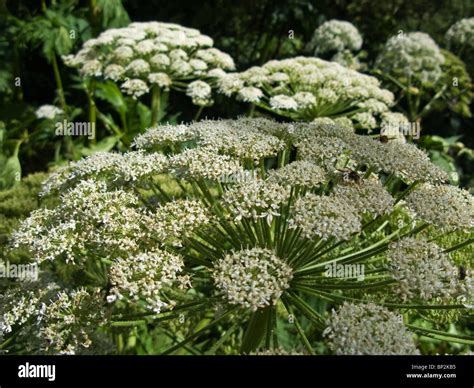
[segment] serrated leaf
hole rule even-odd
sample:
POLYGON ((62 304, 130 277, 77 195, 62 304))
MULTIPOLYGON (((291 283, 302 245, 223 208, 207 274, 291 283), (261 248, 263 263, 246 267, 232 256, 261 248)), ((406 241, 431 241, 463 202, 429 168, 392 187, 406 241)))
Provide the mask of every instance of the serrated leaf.
POLYGON ((101 99, 108 102, 121 114, 126 114, 128 110, 127 106, 126 101, 118 86, 114 82, 108 81, 104 83, 98 83, 96 86, 96 90, 95 94, 97 98, 101 99))
POLYGON ((118 136, 110 136, 103 139, 99 142, 94 145, 90 145, 89 147, 81 149, 80 152, 83 156, 89 156, 97 152, 107 152, 113 149, 116 144, 121 140, 118 136))

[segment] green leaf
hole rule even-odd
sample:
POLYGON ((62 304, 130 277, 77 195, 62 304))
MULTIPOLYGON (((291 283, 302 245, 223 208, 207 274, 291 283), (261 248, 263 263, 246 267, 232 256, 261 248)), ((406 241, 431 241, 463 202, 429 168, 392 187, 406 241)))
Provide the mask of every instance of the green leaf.
POLYGON ((140 123, 140 130, 142 130, 146 128, 149 124, 151 119, 151 112, 150 110, 147 106, 140 102, 138 102, 136 107, 140 123))
POLYGON ((116 136, 110 136, 103 139, 99 142, 94 145, 88 145, 90 146, 82 148, 80 151, 83 156, 89 156, 97 152, 107 152, 113 149, 116 144, 120 141, 120 137, 116 136))
POLYGON ((241 345, 240 353, 248 354, 258 348, 264 337, 268 326, 268 322, 271 318, 272 307, 266 307, 266 308, 258 310, 253 313, 251 317, 241 345))
POLYGON ((126 114, 127 110, 128 110, 127 106, 126 101, 118 86, 114 82, 108 81, 104 83, 97 83, 96 90, 95 94, 98 98, 108 102, 115 108, 118 113, 122 114, 126 114))
POLYGON ((20 180, 22 171, 20 161, 18 155, 14 154, 6 160, 4 165, 0 174, 0 189, 3 190, 8 189, 18 184, 20 180))
POLYGON ((55 40, 55 44, 54 44, 56 51, 59 55, 64 55, 68 53, 69 53, 72 48, 73 44, 70 38, 68 30, 65 27, 61 26, 56 33, 57 33, 55 40))

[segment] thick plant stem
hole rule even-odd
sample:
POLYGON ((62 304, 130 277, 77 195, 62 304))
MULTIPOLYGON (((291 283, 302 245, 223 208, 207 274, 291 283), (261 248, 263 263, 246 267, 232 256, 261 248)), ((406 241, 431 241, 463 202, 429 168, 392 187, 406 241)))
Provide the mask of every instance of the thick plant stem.
MULTIPOLYGON (((56 54, 53 54, 52 61, 53 70, 59 99, 62 108, 66 116, 69 117, 69 113, 68 108, 65 97, 64 90, 59 70, 56 54)), ((69 158, 74 158, 74 147, 72 139, 70 135, 66 135, 65 137, 66 153, 69 158)))
POLYGON ((58 93, 59 100, 62 108, 67 115, 68 112, 68 108, 66 102, 63 85, 62 82, 57 61, 56 54, 54 54, 52 58, 52 63, 54 74, 56 84, 58 93))
POLYGON ((158 120, 159 118, 161 97, 160 88, 156 85, 155 84, 152 88, 151 105, 151 126, 155 126, 158 124, 158 120))
POLYGON ((197 111, 195 116, 194 117, 193 121, 198 121, 201 115, 204 108, 204 106, 199 106, 198 110, 197 111))
POLYGON ((94 128, 94 136, 91 140, 92 144, 96 144, 96 132, 95 134, 96 126, 96 120, 97 122, 96 113, 96 105, 94 100, 95 86, 95 80, 91 80, 90 88, 88 91, 89 114, 89 121, 90 125, 94 128))

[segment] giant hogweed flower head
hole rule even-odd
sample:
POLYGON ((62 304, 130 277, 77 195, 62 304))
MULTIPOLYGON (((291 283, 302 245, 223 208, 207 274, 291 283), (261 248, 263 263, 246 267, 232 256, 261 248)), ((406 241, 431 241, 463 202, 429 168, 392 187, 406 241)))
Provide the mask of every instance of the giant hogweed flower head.
POLYGON ((368 179, 364 179, 357 183, 339 184, 334 188, 334 194, 338 197, 345 199, 349 205, 354 207, 361 213, 368 213, 374 216, 386 214, 392 211, 394 202, 392 197, 377 177, 373 176, 368 179))
POLYGON ((243 170, 238 160, 228 155, 221 155, 215 152, 214 147, 199 147, 201 148, 188 149, 181 153, 171 158, 170 163, 170 167, 179 175, 185 175, 190 178, 201 179, 219 180, 226 176, 239 173, 243 170))
POLYGON ((196 134, 194 130, 185 124, 173 125, 164 124, 149 129, 144 133, 134 138, 133 147, 146 150, 148 149, 161 147, 172 146, 190 141, 196 138, 196 134))
MULTIPOLYGON (((213 121, 204 121, 197 123, 194 127, 197 132, 197 143, 201 146, 209 147, 221 153, 233 155, 242 162, 249 161, 253 163, 267 157, 275 156, 286 147, 285 142, 280 138, 270 133, 264 132, 264 128, 268 128, 266 121, 252 122, 241 121, 247 123, 247 125, 239 125, 240 121, 224 120, 217 127, 213 121)), ((279 127, 272 124, 275 129, 279 127)))
POLYGON ((63 110, 53 105, 41 105, 35 112, 35 116, 39 119, 47 119, 52 120, 58 116, 62 115, 64 113, 63 110))
POLYGON ((75 55, 65 56, 64 60, 67 65, 79 68, 80 74, 85 77, 97 77, 111 80, 119 84, 121 88, 125 93, 137 98, 149 92, 155 85, 160 89, 166 90, 173 89, 185 92, 192 100, 194 104, 203 106, 212 104, 211 92, 217 76, 234 69, 234 62, 230 56, 213 47, 213 41, 210 37, 201 34, 198 30, 174 24, 157 22, 137 22, 123 28, 106 30, 96 38, 86 41, 80 51, 75 55))
POLYGON ((327 178, 324 169, 313 163, 302 160, 300 161, 295 161, 279 169, 269 171, 269 180, 277 183, 281 185, 290 185, 294 187, 298 187, 315 188, 325 182, 327 178))
POLYGON ((338 310, 333 310, 324 334, 328 341, 329 348, 336 354, 341 355, 415 355, 419 354, 411 335, 404 326, 402 316, 372 303, 362 304, 354 304, 345 302, 338 310))
POLYGON ((308 45, 308 49, 314 51, 314 55, 318 56, 321 54, 340 52, 347 50, 354 52, 358 51, 361 48, 363 41, 362 37, 356 27, 351 22, 336 20, 330 20, 325 22, 314 31, 311 41, 308 45))
MULTIPOLYGON (((441 214, 437 219, 421 211, 408 211, 418 187, 451 187, 441 184, 442 176, 425 155, 412 145, 395 142, 384 144, 326 119, 308 123, 277 123, 270 119, 247 119, 204 121, 174 128, 167 125, 154 128, 134 140, 138 150, 128 154, 106 154, 78 165, 47 183, 51 191, 60 190, 63 194, 58 203, 35 212, 24 222, 14 237, 14 244, 26 246, 34 258, 49 271, 57 266, 49 266, 46 260, 55 260, 55 264, 83 273, 101 288, 101 300, 111 312, 107 319, 137 314, 151 326, 157 313, 174 316, 169 310, 175 307, 190 315, 211 312, 223 327, 244 327, 248 332, 243 336, 235 331, 232 341, 242 341, 242 352, 249 353, 257 348, 247 348, 256 319, 265 319, 263 326, 270 341, 283 308, 297 320, 303 315, 309 316, 320 336, 328 325, 326 338, 333 352, 356 354, 412 354, 417 352, 407 330, 396 314, 380 306, 392 299, 398 304, 417 302, 409 307, 437 309, 437 299, 446 308, 464 313, 460 306, 471 307, 472 281, 457 281, 451 256, 418 236, 431 218, 435 221, 430 228, 438 232, 454 224, 466 227, 471 201, 457 194, 451 217, 447 217, 448 208, 431 205, 433 214, 439 209, 441 214), (363 279, 323 276, 327 264, 354 263, 371 266, 363 279), (343 300, 359 299, 362 305, 343 307, 327 321, 328 312, 314 311, 305 298, 309 295, 339 304, 343 300), (422 273, 445 268, 445 273, 435 276, 430 286, 424 281, 422 273), (163 176, 178 189, 171 195, 160 182, 163 176), (402 194, 391 188, 403 183, 410 186, 402 194), (125 159, 129 167, 118 166, 125 159), (431 255, 436 259, 431 262, 425 258, 431 255), (426 301, 430 294, 436 301, 426 301)), ((5 328, 19 322, 24 325, 20 315, 34 316, 36 308, 23 301, 21 310, 5 316, 4 338, 10 335, 5 328)), ((299 333, 307 353, 314 351, 310 341, 299 333)), ((211 324, 191 333, 207 333, 211 324)), ((211 346, 221 346, 209 335, 211 346)), ((169 352, 182 346, 177 343, 169 352)), ((414 327, 424 333, 426 328, 414 327)))
POLYGON ((177 247, 182 246, 184 240, 191 235, 197 230, 205 226, 211 222, 212 218, 211 214, 198 200, 178 199, 162 205, 155 210, 151 217, 154 221, 154 232, 157 238, 163 245, 170 244, 177 247))
POLYGON ((409 82, 416 85, 416 81, 422 85, 431 85, 437 82, 442 74, 442 66, 444 62, 444 58, 438 46, 428 34, 421 32, 412 32, 391 37, 377 58, 375 66, 383 72, 397 79, 401 80, 406 84, 409 82))
POLYGON ((462 49, 470 49, 474 48, 474 18, 468 18, 462 19, 453 24, 448 30, 445 35, 445 39, 447 43, 449 48, 461 50, 462 49))
POLYGON ((76 289, 62 289, 46 272, 42 272, 38 280, 31 282, 25 282, 14 284, 6 290, 0 292, 1 305, 0 310, 0 338, 11 334, 14 327, 17 344, 21 344, 23 351, 36 354, 83 354, 106 350, 104 338, 97 333, 104 323, 107 312, 102 291, 97 288, 87 289, 83 287, 76 289), (101 350, 97 345, 101 341, 101 350), (24 324, 31 321, 30 326, 24 324))
POLYGON ((373 129, 377 124, 379 114, 388 110, 393 103, 393 96, 391 92, 380 87, 379 81, 375 78, 350 69, 333 62, 328 62, 318 58, 297 57, 283 60, 272 60, 260 67, 253 67, 240 73, 223 76, 218 81, 220 92, 228 96, 236 95, 238 99, 250 102, 261 108, 292 119, 309 121, 321 117, 335 118, 342 115, 350 119, 354 124, 369 130, 373 129))

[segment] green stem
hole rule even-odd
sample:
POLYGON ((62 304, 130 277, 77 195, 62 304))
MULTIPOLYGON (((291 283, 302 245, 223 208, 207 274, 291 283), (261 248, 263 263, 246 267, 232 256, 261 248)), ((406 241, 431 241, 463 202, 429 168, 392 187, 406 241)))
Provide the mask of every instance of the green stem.
POLYGON ((236 308, 232 308, 217 318, 201 329, 197 331, 177 344, 168 349, 164 352, 161 354, 166 355, 173 353, 176 350, 182 347, 194 339, 198 337, 203 334, 207 330, 223 320, 227 318, 227 316, 231 314, 236 308))
MULTIPOLYGON (((92 79, 90 85, 90 90, 88 90, 89 115, 89 122, 92 128, 94 128, 94 132, 96 130, 97 114, 96 109, 96 105, 93 97, 95 92, 95 80, 92 79)), ((94 137, 91 139, 91 143, 94 144, 96 143, 96 133, 94 133, 94 137)))
POLYGON ((310 343, 305 334, 303 329, 302 328, 293 311, 289 303, 284 299, 282 299, 284 305, 289 315, 293 316, 293 321, 295 325, 295 327, 303 343, 303 344, 309 353, 309 354, 313 355, 315 354, 310 343))
POLYGON ((193 121, 198 121, 201 115, 204 108, 204 106, 199 106, 199 107, 194 117, 193 121))
POLYGON ((473 243, 474 242, 474 238, 469 238, 471 239, 468 239, 463 242, 453 246, 445 250, 444 252, 447 253, 454 251, 469 245, 473 243))
POLYGON ((54 52, 52 59, 52 63, 55 80, 57 88, 58 95, 60 102, 62 108, 67 115, 68 113, 68 106, 67 106, 62 82, 57 61, 56 55, 54 52))
MULTIPOLYGON (((52 63, 55 80, 57 88, 58 95, 61 106, 66 116, 69 117, 69 112, 65 97, 64 90, 59 70, 56 54, 54 52, 52 59, 52 63)), ((69 157, 74 158, 74 147, 72 139, 70 135, 66 135, 65 138, 66 152, 69 157)))
POLYGON ((150 125, 153 127, 157 125, 158 123, 159 116, 160 110, 160 104, 161 100, 160 89, 158 85, 154 85, 152 88, 151 107, 151 121, 150 125))

